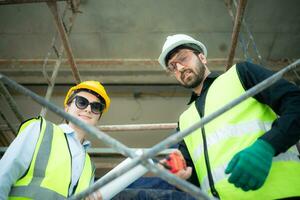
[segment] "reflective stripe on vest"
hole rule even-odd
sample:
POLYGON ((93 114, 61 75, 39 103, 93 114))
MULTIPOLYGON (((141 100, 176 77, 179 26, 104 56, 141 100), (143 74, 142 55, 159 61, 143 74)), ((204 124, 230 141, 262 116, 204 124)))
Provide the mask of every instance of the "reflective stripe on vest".
MULTIPOLYGON (((204 126, 206 136, 208 145, 208 152, 212 174, 214 179, 215 187, 219 194, 221 199, 257 199, 258 196, 264 199, 275 199, 293 196, 300 196, 300 184, 298 184, 300 176, 300 161, 290 148, 288 152, 280 154, 279 156, 274 158, 269 175, 264 185, 259 190, 246 192, 236 187, 228 182, 224 171, 228 163, 236 153, 249 146, 268 130, 277 116, 267 105, 262 104, 255 99, 251 97, 213 120, 204 126)), ((245 91, 239 79, 235 65, 231 69, 216 79, 212 84, 209 89, 205 100, 204 115, 208 116, 245 92, 245 91)), ((186 144, 194 164, 199 182, 204 190, 210 192, 210 188, 208 183, 207 172, 203 150, 201 131, 200 128, 184 138, 186 144)), ((194 101, 187 110, 180 116, 179 125, 182 131, 201 120, 194 101)))
MULTIPOLYGON (((230 138, 231 137, 237 137, 242 136, 245 134, 256 134, 258 131, 263 130, 265 131, 270 130, 271 126, 272 123, 268 122, 269 123, 265 122, 265 123, 259 120, 254 120, 252 121, 246 122, 234 125, 228 125, 220 129, 219 129, 214 133, 210 135, 206 138, 207 142, 207 147, 210 148, 211 146, 230 138)), ((199 146, 198 148, 194 150, 194 157, 199 160, 199 157, 203 155, 203 150, 202 146, 199 146)))
MULTIPOLYGON (((34 185, 30 185, 26 186, 21 186, 13 187, 10 193, 10 196, 18 197, 22 197, 26 196, 28 198, 35 199, 39 200, 37 199, 45 200, 43 199, 56 200, 62 200, 67 198, 64 196, 45 188, 34 185)), ((9 199, 11 199, 10 197, 9 199)))
MULTIPOLYGON (((65 135, 59 127, 41 118, 40 117, 41 125, 40 134, 29 169, 25 176, 18 180, 11 190, 9 199, 32 198, 37 199, 41 196, 45 199, 65 199, 68 195, 71 178, 71 156, 65 135)), ((75 194, 85 189, 89 186, 93 173, 91 161, 88 155, 86 154, 84 166, 82 173, 79 179, 75 194)))

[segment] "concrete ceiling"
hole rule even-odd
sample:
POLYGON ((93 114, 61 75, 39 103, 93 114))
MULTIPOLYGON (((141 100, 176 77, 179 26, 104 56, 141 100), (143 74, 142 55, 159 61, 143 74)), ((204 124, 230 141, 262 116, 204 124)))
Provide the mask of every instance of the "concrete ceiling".
MULTIPOLYGON (((189 34, 205 43, 208 49, 209 67, 215 71, 223 71, 229 52, 233 27, 233 22, 223 0, 132 0, 128 1, 120 0, 82 0, 79 8, 80 12, 76 17, 69 40, 81 75, 84 80, 96 77, 105 83, 118 84, 172 84, 176 82, 164 73, 156 61, 166 36, 177 33, 184 33, 189 34)), ((38 84, 46 82, 42 75, 42 65, 47 53, 51 51, 50 61, 46 69, 50 75, 53 68, 55 56, 51 48, 51 41, 56 32, 53 17, 46 3, 28 3, 24 4, 0 5, 0 71, 21 83, 38 84)), ((263 1, 253 0, 247 2, 244 17, 246 24, 253 36, 257 48, 262 58, 262 62, 272 69, 277 70, 295 59, 299 58, 300 52, 300 2, 296 0, 267 0, 263 1)), ((57 83, 70 83, 74 82, 68 62, 63 63, 57 79, 57 83)), ((240 36, 246 45, 248 43, 248 57, 258 62, 257 57, 244 25, 240 36)), ((236 50, 235 60, 245 59, 243 46, 240 42, 236 50)), ((65 6, 66 2, 59 2, 60 13, 65 6)), ((70 14, 64 20, 67 26, 70 14)))

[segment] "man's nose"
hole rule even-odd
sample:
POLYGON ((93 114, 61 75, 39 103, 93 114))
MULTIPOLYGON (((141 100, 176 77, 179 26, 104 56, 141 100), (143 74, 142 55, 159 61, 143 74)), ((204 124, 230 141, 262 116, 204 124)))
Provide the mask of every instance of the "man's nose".
POLYGON ((177 71, 181 72, 185 67, 185 66, 178 62, 177 64, 176 62, 176 67, 177 71))

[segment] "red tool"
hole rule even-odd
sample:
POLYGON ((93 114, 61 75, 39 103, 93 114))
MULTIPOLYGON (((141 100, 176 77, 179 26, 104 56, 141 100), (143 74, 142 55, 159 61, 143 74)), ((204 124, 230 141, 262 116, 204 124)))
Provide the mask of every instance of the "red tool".
POLYGON ((176 173, 182 169, 185 169, 186 167, 186 163, 183 157, 179 155, 175 152, 171 153, 168 157, 167 155, 166 162, 166 163, 168 167, 165 167, 170 171, 172 172, 170 173, 176 173))

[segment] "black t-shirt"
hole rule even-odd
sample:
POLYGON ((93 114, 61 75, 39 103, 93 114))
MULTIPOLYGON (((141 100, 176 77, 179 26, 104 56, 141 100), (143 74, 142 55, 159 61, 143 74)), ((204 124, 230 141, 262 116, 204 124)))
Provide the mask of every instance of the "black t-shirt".
MULTIPOLYGON (((291 83, 283 79, 281 79, 253 97, 261 103, 269 105, 279 117, 273 122, 271 130, 267 131, 263 136, 259 137, 273 146, 277 154, 284 152, 293 145, 300 139, 300 91, 298 87, 291 83)), ((238 75, 245 90, 247 90, 269 77, 273 74, 273 72, 254 64, 247 62, 244 62, 236 64, 238 75)), ((215 73, 211 73, 205 80, 200 96, 197 96, 194 92, 192 95, 189 104, 195 101, 195 104, 198 111, 202 115, 204 107, 205 98, 208 90, 212 83, 219 75, 215 73)), ((192 175, 188 181, 199 187, 200 186, 193 163, 184 141, 180 141, 178 148, 182 153, 186 160, 188 166, 192 166, 193 170, 192 175)))

